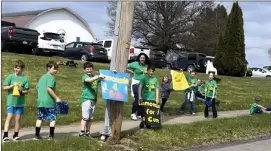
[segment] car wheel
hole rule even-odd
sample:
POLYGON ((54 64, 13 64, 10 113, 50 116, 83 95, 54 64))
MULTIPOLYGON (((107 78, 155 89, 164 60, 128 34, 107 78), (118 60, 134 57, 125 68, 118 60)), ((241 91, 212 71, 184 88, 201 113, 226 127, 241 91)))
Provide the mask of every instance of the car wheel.
POLYGON ((188 72, 195 71, 195 67, 193 65, 189 65, 188 67, 187 65, 187 70, 188 72))
POLYGON ((165 68, 170 70, 171 69, 171 65, 170 64, 166 64, 165 68))
POLYGON ((271 76, 269 75, 265 76, 268 78, 271 78, 271 76))
POLYGON ((82 54, 81 59, 81 61, 85 62, 86 60, 87 62, 87 55, 86 54, 82 54))

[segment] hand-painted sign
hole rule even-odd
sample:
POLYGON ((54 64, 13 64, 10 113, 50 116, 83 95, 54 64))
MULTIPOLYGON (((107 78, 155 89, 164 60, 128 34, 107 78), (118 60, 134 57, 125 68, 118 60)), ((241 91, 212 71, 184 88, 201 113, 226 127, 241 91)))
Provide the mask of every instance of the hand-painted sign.
POLYGON ((158 104, 150 102, 145 102, 142 104, 140 105, 143 105, 144 109, 144 115, 145 115, 144 117, 146 125, 148 125, 152 128, 159 128, 161 127, 160 110, 160 106, 158 104))
POLYGON ((101 75, 105 76, 105 79, 101 81, 102 91, 102 98, 106 100, 109 100, 127 102, 128 100, 128 88, 129 84, 130 74, 127 73, 115 72, 108 70, 99 70, 100 74, 101 75))

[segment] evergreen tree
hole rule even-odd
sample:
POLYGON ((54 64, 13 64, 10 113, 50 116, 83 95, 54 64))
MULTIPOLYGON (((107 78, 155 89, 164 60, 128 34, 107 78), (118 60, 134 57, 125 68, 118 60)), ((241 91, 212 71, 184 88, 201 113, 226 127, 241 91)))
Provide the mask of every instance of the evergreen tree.
POLYGON ((244 76, 246 71, 245 47, 244 40, 243 18, 242 11, 238 4, 238 2, 235 2, 230 13, 227 24, 224 36, 221 39, 218 45, 220 45, 218 49, 217 55, 215 56, 219 57, 215 59, 215 67, 218 68, 219 73, 222 74, 232 76, 244 76))

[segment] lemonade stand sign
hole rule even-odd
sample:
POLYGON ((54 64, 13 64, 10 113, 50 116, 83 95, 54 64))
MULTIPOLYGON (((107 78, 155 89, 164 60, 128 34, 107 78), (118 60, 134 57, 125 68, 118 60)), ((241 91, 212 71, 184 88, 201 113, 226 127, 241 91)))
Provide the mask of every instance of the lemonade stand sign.
POLYGON ((105 79, 101 81, 102 93, 102 98, 106 100, 118 101, 127 102, 128 100, 128 88, 129 84, 130 74, 126 73, 118 72, 114 72, 110 70, 99 70, 100 75, 106 76, 105 77, 105 79))

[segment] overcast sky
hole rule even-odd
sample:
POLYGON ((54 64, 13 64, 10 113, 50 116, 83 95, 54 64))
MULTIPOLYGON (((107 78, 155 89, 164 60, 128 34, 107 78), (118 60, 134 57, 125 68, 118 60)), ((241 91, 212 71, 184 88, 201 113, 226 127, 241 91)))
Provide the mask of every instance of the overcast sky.
MULTIPOLYGON (((271 2, 239 2, 240 5, 243 11, 244 25, 245 34, 246 52, 247 59, 251 67, 252 66, 262 66, 267 64, 271 64, 271 59, 268 58, 267 51, 271 46, 271 2)), ((55 7, 69 7, 86 20, 89 24, 98 39, 102 39, 106 38, 105 33, 106 29, 107 31, 106 22, 108 18, 106 12, 106 2, 2 2, 2 13, 37 10, 55 7)), ((227 9, 229 13, 232 6, 232 2, 224 2, 222 3, 227 9)))

